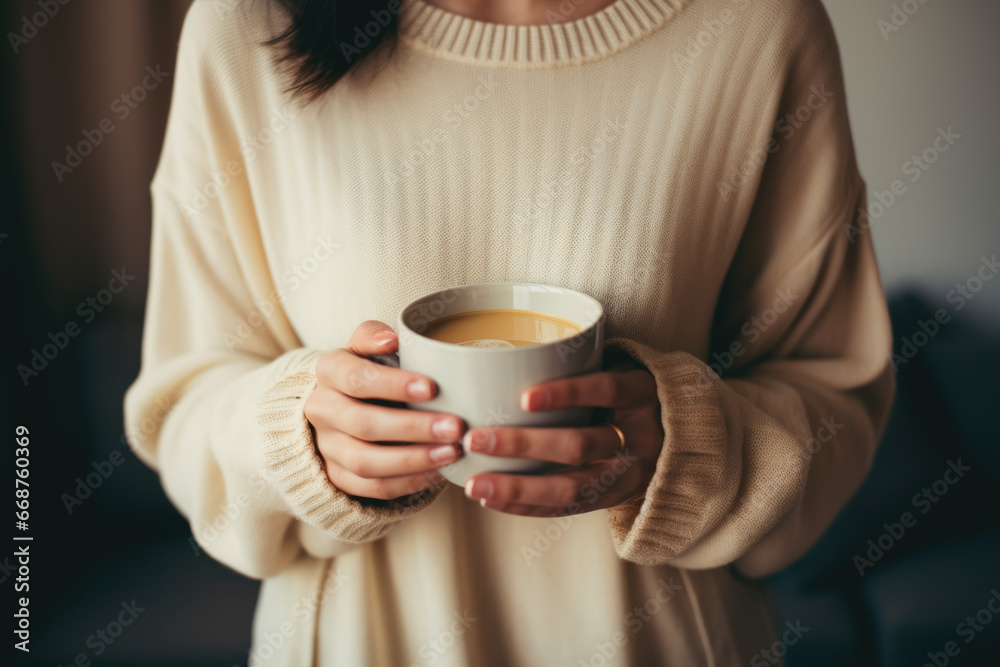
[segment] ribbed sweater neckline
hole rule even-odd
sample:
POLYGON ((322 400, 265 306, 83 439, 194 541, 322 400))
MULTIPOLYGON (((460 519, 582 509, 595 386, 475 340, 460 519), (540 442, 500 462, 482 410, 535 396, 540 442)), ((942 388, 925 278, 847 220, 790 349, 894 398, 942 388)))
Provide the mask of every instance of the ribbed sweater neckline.
POLYGON ((454 59, 485 65, 523 69, 536 69, 586 63, 607 57, 624 49, 652 33, 671 19, 690 0, 617 0, 596 13, 578 19, 537 25, 513 25, 490 23, 469 18, 429 4, 424 0, 403 0, 400 15, 399 35, 402 41, 416 48, 454 59))

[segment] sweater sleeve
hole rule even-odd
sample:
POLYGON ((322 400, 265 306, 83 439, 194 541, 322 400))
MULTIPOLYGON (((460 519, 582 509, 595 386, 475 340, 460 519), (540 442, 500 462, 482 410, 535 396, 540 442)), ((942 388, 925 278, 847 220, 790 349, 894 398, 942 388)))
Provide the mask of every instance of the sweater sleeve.
POLYGON ((315 364, 323 350, 303 348, 283 307, 284 293, 273 281, 255 214, 248 171, 229 104, 219 61, 234 60, 232 40, 209 2, 195 2, 184 24, 176 67, 173 98, 163 150, 151 188, 153 203, 151 267, 140 374, 126 394, 124 406, 127 439, 138 457, 158 472, 168 497, 190 523, 195 540, 208 554, 243 574, 260 579, 274 575, 304 553, 327 558, 360 543, 376 539, 400 521, 427 506, 438 494, 434 491, 389 504, 362 503, 335 488, 327 478, 302 408, 316 384, 315 364))
POLYGON ((609 339, 608 346, 626 351, 652 371, 657 383, 665 439, 652 481, 642 497, 610 509, 609 519, 618 555, 633 562, 699 569, 733 564, 747 576, 765 576, 793 562, 816 541, 864 479, 888 416, 895 385, 890 359, 891 330, 870 236, 859 218, 865 206, 865 187, 856 169, 837 48, 824 12, 812 26, 802 27, 810 46, 793 55, 772 120, 775 131, 767 160, 760 169, 750 215, 718 300, 709 355, 705 360, 680 351, 659 351, 628 339, 609 339))

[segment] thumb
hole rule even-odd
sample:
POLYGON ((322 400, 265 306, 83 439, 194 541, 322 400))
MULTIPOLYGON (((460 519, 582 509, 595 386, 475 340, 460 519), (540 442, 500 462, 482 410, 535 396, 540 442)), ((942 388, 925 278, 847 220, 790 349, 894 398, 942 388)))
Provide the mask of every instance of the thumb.
POLYGON ((369 320, 362 323, 356 328, 346 346, 349 350, 361 356, 371 356, 393 352, 398 349, 398 337, 394 330, 386 323, 374 320, 369 320))

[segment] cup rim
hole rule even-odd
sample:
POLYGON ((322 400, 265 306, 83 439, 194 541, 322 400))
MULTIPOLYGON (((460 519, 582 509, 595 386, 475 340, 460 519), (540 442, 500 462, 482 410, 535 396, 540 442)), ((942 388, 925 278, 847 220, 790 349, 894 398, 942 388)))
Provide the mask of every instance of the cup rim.
POLYGON ((541 283, 517 281, 494 281, 459 285, 427 293, 412 300, 401 310, 397 318, 397 328, 399 333, 405 332, 422 339, 426 344, 464 354, 505 354, 544 349, 587 334, 594 330, 605 321, 604 308, 597 299, 583 292, 569 288, 541 283), (495 286, 522 287, 540 287, 572 295, 591 303, 598 314, 594 320, 577 334, 545 343, 537 343, 509 348, 486 348, 468 347, 436 340, 413 330, 405 322, 405 317, 409 311, 421 302, 430 300, 434 297, 451 291, 495 286))

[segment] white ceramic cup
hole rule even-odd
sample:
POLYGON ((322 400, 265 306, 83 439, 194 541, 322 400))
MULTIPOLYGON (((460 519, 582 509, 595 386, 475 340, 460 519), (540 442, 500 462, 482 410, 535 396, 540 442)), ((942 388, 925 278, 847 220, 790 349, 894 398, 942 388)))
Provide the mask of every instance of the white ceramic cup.
MULTIPOLYGON (((604 336, 604 310, 597 300, 580 292, 560 287, 529 283, 498 282, 465 285, 432 293, 419 298, 404 308, 398 319, 399 363, 401 368, 428 376, 438 384, 438 394, 431 400, 407 405, 413 409, 451 413, 463 418, 469 428, 486 426, 583 426, 590 418, 590 408, 575 408, 527 413, 520 408, 521 393, 529 387, 542 382, 601 370, 604 336), (582 330, 574 336, 550 342, 507 348, 469 347, 435 340, 422 335, 430 323, 445 316, 486 309, 520 309, 563 318, 577 324, 582 330)), ((462 486, 471 476, 485 472, 539 472, 549 465, 535 460, 492 456, 466 451, 458 461, 440 469, 441 474, 451 482, 462 486)))

